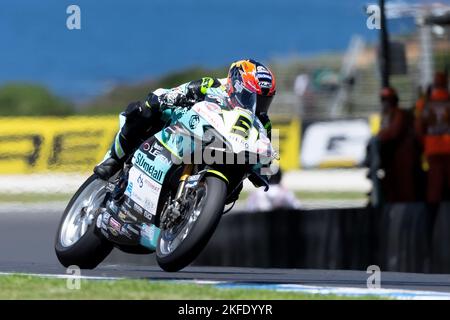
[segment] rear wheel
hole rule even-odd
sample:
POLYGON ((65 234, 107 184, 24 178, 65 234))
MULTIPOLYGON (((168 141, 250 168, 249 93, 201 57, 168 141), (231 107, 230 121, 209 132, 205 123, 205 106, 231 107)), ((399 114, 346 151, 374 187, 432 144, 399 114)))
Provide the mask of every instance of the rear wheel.
POLYGON ((194 197, 189 212, 186 213, 182 221, 175 226, 169 229, 161 231, 156 250, 156 255, 157 261, 161 268, 167 271, 178 271, 191 263, 204 248, 215 230, 219 222, 223 212, 227 191, 227 187, 225 182, 219 178, 214 176, 206 176, 199 184, 195 191, 194 197))
POLYGON ((107 191, 106 187, 107 183, 93 174, 79 189, 72 198, 65 210, 59 225, 55 241, 55 251, 59 261, 66 267, 76 265, 83 269, 93 269, 106 258, 113 248, 113 245, 95 232, 97 217, 107 191))

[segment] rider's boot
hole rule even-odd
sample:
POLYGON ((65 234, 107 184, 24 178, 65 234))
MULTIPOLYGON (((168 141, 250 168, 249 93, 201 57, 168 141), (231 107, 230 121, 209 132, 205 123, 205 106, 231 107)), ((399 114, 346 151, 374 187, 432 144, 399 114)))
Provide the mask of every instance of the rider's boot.
POLYGON ((99 177, 104 180, 108 180, 118 172, 122 168, 127 157, 127 153, 125 152, 123 147, 126 141, 120 132, 116 136, 116 138, 113 144, 103 160, 103 161, 96 166, 93 171, 99 177))
POLYGON ((103 180, 108 180, 123 167, 123 161, 114 159, 115 158, 111 157, 104 160, 94 168, 94 173, 103 180))
POLYGON ((94 168, 94 173, 104 180, 108 180, 122 168, 124 163, 127 158, 139 145, 143 138, 147 137, 150 133, 149 131, 152 125, 155 121, 150 108, 141 102, 137 101, 129 104, 125 112, 120 115, 120 130, 117 134, 109 152, 108 152, 103 161, 94 168))

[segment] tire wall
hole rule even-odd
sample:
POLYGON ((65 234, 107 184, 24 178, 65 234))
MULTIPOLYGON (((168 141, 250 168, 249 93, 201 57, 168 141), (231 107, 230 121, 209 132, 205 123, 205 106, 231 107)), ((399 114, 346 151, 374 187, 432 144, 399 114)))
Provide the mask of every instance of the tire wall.
POLYGON ((364 270, 371 265, 378 265, 382 270, 408 272, 435 272, 446 273, 450 271, 450 203, 441 204, 439 208, 433 210, 421 203, 398 203, 386 205, 382 210, 362 208, 297 211, 292 210, 254 213, 241 212, 228 214, 223 217, 209 244, 193 264, 202 265, 251 267, 265 267, 325 269, 355 269, 364 270))

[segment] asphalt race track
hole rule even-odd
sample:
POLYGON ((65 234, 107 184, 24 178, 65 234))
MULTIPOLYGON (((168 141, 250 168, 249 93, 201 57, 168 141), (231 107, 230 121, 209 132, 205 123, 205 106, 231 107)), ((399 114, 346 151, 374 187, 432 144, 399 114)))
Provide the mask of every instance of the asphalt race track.
MULTIPOLYGON (((154 264, 153 256, 134 256, 135 260, 130 263, 130 255, 113 251, 110 257, 95 270, 82 270, 82 276, 109 277, 145 278, 151 280, 175 280, 222 281, 237 283, 294 284, 321 286, 364 288, 369 275, 364 271, 318 270, 284 269, 264 269, 209 267, 189 267, 177 273, 166 273, 154 264)), ((17 205, 7 204, 0 204, 0 273, 15 272, 37 274, 66 274, 66 270, 58 262, 54 253, 53 244, 55 233, 64 204, 58 203, 50 204, 17 205)), ((381 285, 383 289, 396 289, 450 292, 450 275, 440 275, 382 272, 381 277, 381 285)))

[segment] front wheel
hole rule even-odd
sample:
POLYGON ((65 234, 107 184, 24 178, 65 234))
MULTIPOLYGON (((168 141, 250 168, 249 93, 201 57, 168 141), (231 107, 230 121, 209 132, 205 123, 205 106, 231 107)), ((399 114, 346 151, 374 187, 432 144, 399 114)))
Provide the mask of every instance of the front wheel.
POLYGON ((227 191, 227 187, 225 182, 219 178, 214 176, 208 176, 200 182, 194 193, 193 205, 181 223, 171 228, 161 231, 156 250, 156 255, 157 261, 161 268, 170 272, 178 271, 191 263, 204 248, 215 230, 219 222, 223 212, 227 191))
POLYGON ((75 265, 83 269, 93 269, 106 258, 113 248, 112 244, 102 237, 96 234, 95 229, 96 227, 95 222, 107 191, 106 186, 107 183, 94 175, 92 175, 79 189, 70 201, 62 217, 57 233, 55 241, 55 250, 58 260, 66 267, 75 265))

